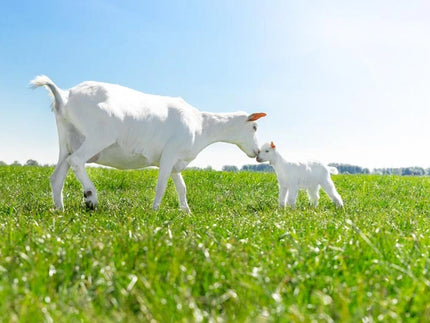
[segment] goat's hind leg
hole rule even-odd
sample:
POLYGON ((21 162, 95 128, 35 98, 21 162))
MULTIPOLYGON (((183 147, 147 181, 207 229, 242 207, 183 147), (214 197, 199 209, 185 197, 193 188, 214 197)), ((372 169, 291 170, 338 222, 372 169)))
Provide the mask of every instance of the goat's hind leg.
POLYGON ((290 188, 289 186, 287 197, 287 203, 291 208, 295 208, 296 202, 297 197, 299 189, 298 187, 291 186, 290 188))
POLYGON ((67 155, 63 156, 65 157, 60 157, 55 169, 53 173, 50 178, 50 182, 52 191, 53 199, 57 209, 64 210, 63 201, 63 196, 62 192, 64 184, 65 179, 68 171, 70 167, 69 163, 66 160, 67 155))
POLYGON ((341 197, 338 193, 332 180, 329 175, 328 177, 321 185, 323 189, 328 195, 332 201, 336 204, 337 207, 343 207, 343 201, 341 197))
POLYGON ((85 163, 90 159, 95 156, 101 151, 105 148, 111 145, 114 141, 107 140, 100 142, 91 141, 86 139, 79 148, 66 159, 68 163, 72 168, 75 175, 82 185, 84 190, 84 194, 85 202, 86 206, 90 209, 95 209, 97 205, 97 195, 96 190, 94 185, 88 176, 85 169, 85 163))
POLYGON ((65 179, 70 166, 66 159, 68 157, 69 153, 63 133, 62 128, 59 124, 59 159, 54 171, 50 177, 50 182, 52 193, 52 195, 56 208, 64 211, 63 200, 63 196, 62 192, 64 184, 65 179))

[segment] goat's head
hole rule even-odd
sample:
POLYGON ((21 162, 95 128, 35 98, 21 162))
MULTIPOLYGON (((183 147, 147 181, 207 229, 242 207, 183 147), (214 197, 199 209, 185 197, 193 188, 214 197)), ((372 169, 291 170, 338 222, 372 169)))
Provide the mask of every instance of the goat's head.
POLYGON ((256 159, 258 162, 262 162, 271 161, 273 160, 276 147, 272 141, 269 145, 269 143, 264 144, 258 154, 256 159))
POLYGON ((237 146, 251 158, 256 157, 259 151, 258 141, 256 136, 257 126, 256 120, 266 116, 266 113, 254 113, 246 117, 245 123, 241 123, 240 126, 235 135, 236 138, 235 143, 237 146))

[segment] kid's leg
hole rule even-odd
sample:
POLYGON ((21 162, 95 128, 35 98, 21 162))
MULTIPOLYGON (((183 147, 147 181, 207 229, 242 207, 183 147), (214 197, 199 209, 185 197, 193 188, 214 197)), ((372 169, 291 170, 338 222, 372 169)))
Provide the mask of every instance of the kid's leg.
POLYGON ((338 193, 332 180, 329 176, 328 179, 321 185, 323 189, 328 195, 333 202, 339 207, 343 207, 343 202, 341 197, 338 193))
POLYGON ((280 185, 279 190, 279 206, 280 208, 284 208, 285 206, 286 198, 288 191, 287 187, 281 187, 280 185))
POLYGON ((287 204, 292 208, 294 208, 296 203, 296 200, 298 192, 298 188, 294 187, 290 187, 288 191, 287 198, 287 204))
POLYGON ((310 203, 313 207, 317 207, 318 205, 319 196, 319 192, 320 186, 318 185, 314 186, 316 187, 308 188, 307 191, 308 195, 310 202, 310 203))

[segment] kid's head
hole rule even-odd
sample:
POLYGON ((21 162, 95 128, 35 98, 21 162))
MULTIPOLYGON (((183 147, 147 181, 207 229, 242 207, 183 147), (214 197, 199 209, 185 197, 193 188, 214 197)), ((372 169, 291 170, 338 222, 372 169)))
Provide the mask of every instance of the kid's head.
POLYGON ((257 156, 256 160, 261 163, 261 162, 272 161, 276 147, 273 142, 269 143, 265 143, 264 146, 263 144, 258 155, 257 156))

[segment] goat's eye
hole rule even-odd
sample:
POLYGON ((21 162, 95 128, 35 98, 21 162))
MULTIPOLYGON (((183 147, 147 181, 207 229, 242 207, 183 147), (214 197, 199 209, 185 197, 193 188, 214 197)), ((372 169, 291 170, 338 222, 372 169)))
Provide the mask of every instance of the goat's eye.
POLYGON ((269 153, 269 150, 264 151, 267 153, 269 153))
POLYGON ((257 131, 257 126, 255 124, 253 127, 254 131, 257 131))

